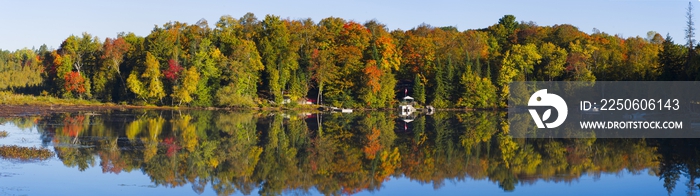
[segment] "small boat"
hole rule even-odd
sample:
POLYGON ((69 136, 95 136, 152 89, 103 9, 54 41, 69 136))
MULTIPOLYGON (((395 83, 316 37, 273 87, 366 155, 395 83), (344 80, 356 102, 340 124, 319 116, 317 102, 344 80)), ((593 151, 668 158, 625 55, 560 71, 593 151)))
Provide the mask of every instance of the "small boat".
POLYGON ((430 115, 434 114, 435 110, 435 108, 433 106, 429 105, 427 106, 425 106, 424 111, 426 115, 430 115))
POLYGON ((399 108, 400 112, 400 116, 404 117, 407 116, 411 115, 412 113, 416 112, 416 110, 414 106, 414 98, 410 97, 411 96, 406 96, 400 104, 399 108))
POLYGON ((348 113, 352 113, 353 111, 353 109, 346 108, 330 107, 331 111, 334 112, 348 113))
POLYGON ((582 110, 581 111, 582 114, 592 115, 596 115, 600 114, 600 108, 598 104, 593 104, 591 108, 582 110))

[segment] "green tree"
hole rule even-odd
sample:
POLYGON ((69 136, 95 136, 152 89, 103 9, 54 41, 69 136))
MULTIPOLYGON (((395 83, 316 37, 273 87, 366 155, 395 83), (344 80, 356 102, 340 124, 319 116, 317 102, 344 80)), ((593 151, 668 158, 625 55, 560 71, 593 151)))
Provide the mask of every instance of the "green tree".
POLYGON ((499 19, 498 23, 499 25, 503 25, 505 27, 507 34, 512 34, 518 26, 519 25, 517 21, 516 22, 516 17, 512 15, 504 15, 503 17, 499 19))
POLYGON ((87 33, 83 33, 81 37, 73 35, 69 36, 61 45, 59 49, 59 53, 63 55, 68 56, 72 59, 73 64, 72 65, 75 70, 81 75, 85 72, 91 72, 95 68, 96 64, 97 51, 101 48, 101 44, 97 38, 87 33))
MULTIPOLYGON (((213 33, 216 45, 219 49, 226 59, 222 61, 223 65, 220 69, 221 75, 222 88, 216 92, 216 105, 223 106, 254 106, 254 100, 257 96, 258 85, 261 81, 259 72, 265 68, 262 63, 260 55, 257 50, 255 44, 251 39, 241 39, 240 34, 246 34, 245 28, 254 28, 245 25, 252 25, 250 21, 241 20, 240 22, 229 16, 223 16, 217 23, 213 33)), ((245 16, 254 17, 248 14, 245 16)), ((252 20, 250 17, 246 19, 252 20)))
POLYGON ((685 51, 682 46, 675 44, 672 39, 668 34, 666 38, 663 42, 661 52, 658 54, 662 72, 660 76, 660 80, 685 80, 687 79, 685 67, 685 51))
POLYGON ((298 68, 297 55, 290 45, 290 36, 287 27, 282 20, 280 20, 279 16, 267 15, 262 22, 262 30, 258 42, 258 49, 262 58, 262 61, 265 66, 265 71, 267 86, 276 103, 281 104, 283 100, 283 92, 290 78, 292 72, 298 68))
POLYGON ((310 88, 309 83, 309 78, 306 72, 300 69, 293 72, 295 73, 291 75, 291 79, 288 83, 288 89, 289 97, 292 102, 295 102, 301 98, 306 97, 307 94, 310 88))
POLYGON ((192 104, 195 106, 200 106, 205 107, 214 105, 213 97, 214 97, 216 90, 218 90, 220 83, 221 70, 219 68, 224 66, 221 65, 224 58, 219 49, 212 45, 211 41, 205 37, 200 44, 198 50, 191 59, 191 65, 196 68, 200 75, 196 90, 193 94, 197 96, 193 100, 192 104))
POLYGON ((456 103, 456 106, 471 108, 477 108, 481 109, 494 108, 498 100, 496 94, 496 87, 491 83, 490 79, 486 78, 480 77, 474 72, 468 69, 467 71, 463 73, 460 79, 460 83, 465 91, 461 95, 461 96, 456 103))
POLYGON ((94 85, 96 98, 105 100, 106 101, 113 101, 116 97, 114 91, 120 91, 119 87, 123 88, 123 92, 127 92, 127 88, 124 80, 121 74, 121 64, 125 57, 125 55, 131 47, 129 43, 121 36, 114 39, 106 38, 104 42, 100 57, 101 65, 95 75, 94 85), (118 81, 116 77, 120 79, 118 81))
POLYGON ((422 81, 420 75, 417 74, 415 77, 413 85, 413 95, 416 101, 417 101, 420 103, 426 103, 425 86, 422 81))
POLYGON ((290 81, 287 86, 289 90, 288 93, 290 100, 294 102, 306 97, 312 87, 312 81, 311 77, 312 73, 308 72, 311 66, 311 59, 313 55, 313 51, 317 49, 318 45, 317 40, 318 29, 315 23, 309 18, 301 20, 284 20, 285 24, 289 30, 291 43, 290 48, 295 51, 297 57, 296 60, 298 64, 298 68, 292 72, 290 81))
MULTIPOLYGON (((28 49, 23 49, 12 52, 0 50, 0 90, 8 90, 21 93, 31 93, 22 89, 26 89, 38 87, 43 81, 42 75, 44 71, 44 67, 42 67, 42 60, 40 56, 33 51, 28 49)), ((44 55, 50 55, 50 53, 46 53, 44 55)))
POLYGON ((694 45, 696 40, 694 38, 695 34, 695 30, 693 16, 693 6, 691 2, 690 1, 686 10, 686 22, 685 35, 685 39, 687 40, 686 44, 688 51, 688 59, 692 58, 692 56, 694 52, 694 45))
POLYGON ((61 45, 58 52, 63 58, 70 61, 64 61, 64 63, 70 62, 73 70, 77 72, 81 77, 85 78, 85 92, 80 94, 81 98, 84 94, 88 98, 92 98, 91 80, 100 80, 100 84, 104 78, 95 77, 95 73, 99 69, 97 61, 99 54, 98 52, 102 47, 97 37, 94 37, 87 33, 83 33, 81 37, 73 35, 69 36, 61 45))
POLYGON ((431 105, 438 108, 445 108, 450 106, 450 90, 452 86, 451 82, 453 74, 453 66, 450 59, 448 59, 448 63, 444 64, 439 61, 436 63, 435 72, 434 86, 434 90, 431 94, 432 99, 430 102, 431 105))
MULTIPOLYGON (((517 21, 515 16, 511 15, 505 15, 499 19, 497 24, 490 26, 488 29, 494 37, 497 44, 500 46, 501 50, 506 50, 510 48, 511 43, 510 43, 509 39, 514 33, 516 29, 519 25, 517 21)), ((499 52, 505 52, 501 51, 499 52)))

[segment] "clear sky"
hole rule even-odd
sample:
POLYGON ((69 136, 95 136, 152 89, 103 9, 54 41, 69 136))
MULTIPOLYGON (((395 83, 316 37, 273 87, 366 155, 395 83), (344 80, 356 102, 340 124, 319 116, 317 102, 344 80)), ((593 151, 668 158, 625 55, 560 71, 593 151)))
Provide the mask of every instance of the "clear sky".
MULTIPOLYGON (((78 0, 45 1, 41 0, 0 0, 0 50, 12 50, 36 47, 45 44, 51 48, 58 48, 61 42, 71 34, 79 35, 85 31, 102 39, 116 36, 118 32, 133 32, 138 35, 145 36, 153 29, 154 25, 161 25, 169 21, 178 21, 192 24, 201 19, 206 19, 212 27, 222 15, 230 15, 238 19, 248 12, 253 12, 261 21, 267 13, 291 19, 312 18, 316 23, 325 17, 333 16, 356 21, 361 23, 373 19, 385 24, 391 30, 398 28, 408 30, 422 23, 438 26, 455 26, 460 30, 484 28, 497 22, 503 15, 510 14, 516 16, 517 21, 533 21, 542 26, 560 24, 572 24, 588 34, 595 28, 610 34, 619 34, 624 37, 639 36, 646 37, 646 32, 654 30, 665 36, 668 32, 676 43, 684 43, 685 14, 689 1, 681 0, 502 0, 455 1, 435 0, 417 1, 413 0, 393 1, 368 0, 340 1, 317 0, 311 1, 272 1, 268 0, 254 1, 230 0, 194 1, 186 0, 108 0, 93 2, 78 0)), ((697 0, 693 0, 696 25, 700 25, 700 7, 697 0)))

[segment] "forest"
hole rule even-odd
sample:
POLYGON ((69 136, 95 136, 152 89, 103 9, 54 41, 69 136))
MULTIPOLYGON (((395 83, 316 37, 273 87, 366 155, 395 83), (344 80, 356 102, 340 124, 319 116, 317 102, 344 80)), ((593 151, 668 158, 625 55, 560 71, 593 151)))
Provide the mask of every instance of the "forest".
POLYGON ((316 23, 310 19, 292 20, 268 14, 261 20, 250 12, 241 17, 223 16, 213 26, 203 19, 192 25, 175 21, 157 26, 145 37, 123 32, 112 38, 101 39, 88 33, 68 36, 55 51, 43 45, 38 49, 24 49, 13 51, 0 51, 0 90, 21 94, 92 100, 119 104, 206 107, 249 107, 282 106, 288 98, 293 106, 300 100, 307 99, 315 103, 340 107, 363 108, 391 108, 405 95, 413 96, 420 104, 429 104, 439 108, 479 108, 484 109, 505 107, 509 83, 513 81, 617 81, 700 80, 700 60, 697 54, 700 50, 694 43, 694 27, 690 16, 686 30, 686 44, 675 44, 671 37, 651 31, 644 37, 623 37, 605 33, 595 28, 590 35, 571 25, 538 26, 535 22, 518 22, 514 15, 505 15, 494 24, 485 28, 460 31, 453 27, 434 27, 424 23, 409 30, 390 30, 383 24, 374 20, 362 23, 329 16, 316 23))

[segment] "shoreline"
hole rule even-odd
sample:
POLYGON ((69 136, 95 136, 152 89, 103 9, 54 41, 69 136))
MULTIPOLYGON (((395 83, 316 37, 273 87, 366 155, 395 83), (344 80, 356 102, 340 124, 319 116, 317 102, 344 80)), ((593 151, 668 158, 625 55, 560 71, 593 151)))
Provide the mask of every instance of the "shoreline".
MULTIPOLYGON (((256 108, 233 108, 211 107, 181 107, 159 106, 146 106, 124 105, 78 105, 68 105, 60 104, 52 105, 12 104, 0 104, 0 117, 13 117, 36 116, 43 116, 56 113, 73 112, 86 112, 97 111, 120 110, 139 109, 162 110, 211 110, 234 111, 244 111, 248 110, 253 111, 282 111, 286 110, 303 111, 312 111, 311 108, 285 108, 281 107, 277 108, 276 107, 256 108)), ((318 111, 317 109, 313 109, 313 110, 318 111)))
MULTIPOLYGON (((291 108, 287 107, 264 107, 242 108, 206 107, 182 107, 160 106, 149 106, 121 105, 107 104, 97 105, 89 104, 91 105, 74 104, 70 105, 64 104, 55 104, 51 105, 37 104, 0 104, 0 117, 14 117, 37 116, 43 116, 56 113, 73 112, 87 112, 98 111, 119 110, 140 109, 163 110, 207 110, 230 111, 287 111, 310 112, 316 112, 320 113, 326 111, 318 109, 323 106, 316 105, 291 108)), ((481 111, 500 111, 500 109, 478 109, 456 108, 440 108, 435 111, 462 111, 466 112, 481 111)), ((351 108, 355 111, 361 112, 366 111, 387 111, 394 110, 394 108, 351 108)))
MULTIPOLYGON (((313 104, 307 105, 296 105, 292 107, 282 106, 273 107, 269 106, 245 107, 204 107, 174 106, 131 105, 123 104, 97 102, 88 100, 72 99, 64 99, 47 96, 43 96, 23 95, 0 91, 0 117, 44 116, 56 113, 73 112, 83 112, 136 109, 167 110, 208 110, 231 111, 289 111, 319 113, 324 112, 328 112, 330 106, 326 106, 313 104)), ((462 111, 466 112, 475 111, 498 111, 504 108, 479 109, 467 108, 436 108, 436 111, 462 111)), ((398 110, 394 107, 389 108, 347 108, 357 112, 372 111, 385 111, 398 110)))

